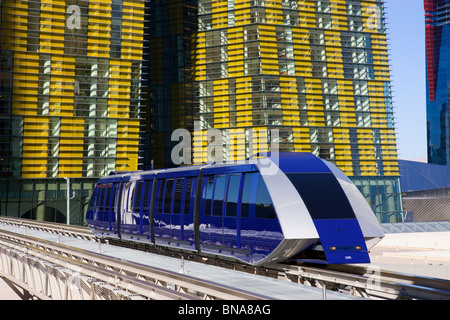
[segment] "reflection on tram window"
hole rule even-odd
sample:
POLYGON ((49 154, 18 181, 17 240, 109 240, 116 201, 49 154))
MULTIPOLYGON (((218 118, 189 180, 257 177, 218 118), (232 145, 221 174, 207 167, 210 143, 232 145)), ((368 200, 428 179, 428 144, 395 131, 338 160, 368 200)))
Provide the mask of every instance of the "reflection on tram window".
POLYGON ((237 204, 238 200, 241 175, 230 175, 229 180, 227 191, 226 212, 226 216, 231 217, 235 217, 237 214, 237 204))

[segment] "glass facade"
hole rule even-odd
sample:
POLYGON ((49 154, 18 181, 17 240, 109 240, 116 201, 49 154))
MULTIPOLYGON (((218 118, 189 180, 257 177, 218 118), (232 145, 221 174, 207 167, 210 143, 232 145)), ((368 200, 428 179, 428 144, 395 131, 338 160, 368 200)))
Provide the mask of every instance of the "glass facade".
POLYGON ((269 150, 275 138, 280 151, 310 152, 337 165, 343 172, 357 183, 381 221, 396 221, 401 219, 402 212, 396 142, 394 125, 383 1, 332 0, 326 1, 280 0, 263 1, 255 0, 194 1, 167 1, 152 1, 149 62, 149 79, 155 83, 149 86, 149 103, 153 121, 148 131, 152 131, 151 156, 157 167, 173 167, 170 156, 173 145, 170 134, 176 128, 188 128, 192 134, 192 164, 204 163, 208 157, 208 146, 213 140, 208 134, 208 129, 217 129, 223 146, 223 160, 243 159, 255 152, 269 150))
POLYGON ((61 191, 65 184, 64 177, 70 177, 76 192, 73 204, 81 209, 77 223, 85 221, 83 215, 94 181, 112 171, 173 167, 171 152, 178 141, 171 141, 174 130, 184 128, 191 132, 192 164, 203 163, 208 157, 209 129, 217 129, 223 141, 223 160, 243 159, 255 152, 270 150, 274 139, 280 151, 310 152, 334 163, 358 185, 381 221, 396 221, 402 215, 395 133, 393 118, 383 1, 335 0, 322 1, 286 0, 261 1, 257 0, 154 0, 0 0, 1 19, 0 82, 0 215, 51 217, 59 222, 65 214, 65 199, 61 191))
POLYGON ((0 61, 1 68, 0 107, 0 197, 1 201, 0 215, 50 217, 59 222, 65 214, 65 197, 61 188, 65 188, 65 177, 71 177, 71 189, 77 191, 72 203, 72 222, 81 224, 84 220, 83 212, 93 185, 98 177, 115 170, 136 170, 138 166, 138 157, 141 105, 141 89, 144 31, 145 0, 106 0, 98 1, 64 0, 2 0, 0 4, 1 14, 1 38, 0 61))
POLYGON ((425 19, 427 70, 427 131, 428 153, 428 162, 433 164, 446 165, 450 165, 450 115, 449 111, 450 89, 450 73, 449 69, 450 65, 450 27, 448 16, 450 13, 450 0, 424 0, 425 19))
MULTIPOLYGON (((33 219, 53 222, 66 223, 67 219, 66 216, 67 206, 66 193, 67 183, 65 179, 52 178, 32 179, 16 179, 2 179, 0 183, 0 216, 9 216, 33 219)), ((71 197, 70 204, 70 219, 71 224, 83 225, 85 222, 85 214, 90 196, 95 187, 97 179, 81 178, 70 178, 71 197), (75 196, 72 199, 73 191, 75 196)))
POLYGON ((156 168, 164 168, 173 166, 171 159, 171 151, 176 143, 171 141, 172 132, 180 127, 192 131, 194 126, 194 115, 198 113, 198 101, 197 97, 198 85, 192 80, 192 62, 191 55, 195 55, 195 45, 193 41, 195 33, 198 27, 198 0, 173 0, 167 1, 155 0, 148 3, 149 12, 148 35, 148 65, 145 70, 149 77, 144 78, 145 88, 149 90, 145 92, 148 108, 144 131, 143 168, 150 169, 152 159, 156 168))

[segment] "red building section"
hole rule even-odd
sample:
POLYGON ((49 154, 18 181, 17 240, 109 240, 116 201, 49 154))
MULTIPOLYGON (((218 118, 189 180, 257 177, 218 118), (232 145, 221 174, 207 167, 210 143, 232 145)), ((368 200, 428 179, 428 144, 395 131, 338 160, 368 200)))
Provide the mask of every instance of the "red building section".
POLYGON ((434 24, 433 18, 437 12, 437 8, 438 4, 442 3, 442 0, 424 0, 425 18, 426 51, 427 61, 427 70, 429 98, 430 101, 434 101, 435 99, 437 76, 439 64, 439 58, 441 41, 441 37, 442 27, 434 24))

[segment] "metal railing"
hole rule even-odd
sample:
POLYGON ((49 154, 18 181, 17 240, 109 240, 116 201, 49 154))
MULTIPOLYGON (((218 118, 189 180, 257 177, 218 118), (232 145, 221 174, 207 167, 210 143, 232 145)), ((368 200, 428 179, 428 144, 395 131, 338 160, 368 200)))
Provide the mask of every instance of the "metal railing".
POLYGON ((195 278, 182 273, 177 273, 117 259, 100 254, 41 239, 4 230, 0 226, 0 277, 20 287, 27 292, 27 296, 43 299, 162 299, 192 299, 217 300, 228 299, 260 300, 268 298, 259 295, 195 278))
MULTIPOLYGON (((0 245, 4 241, 8 241, 8 246, 14 245, 14 250, 7 254, 9 262, 3 264, 3 270, 8 270, 9 274, 0 273, 3 278, 10 279, 13 265, 19 260, 18 256, 32 255, 39 265, 44 261, 54 264, 60 274, 63 267, 67 269, 65 288, 73 289, 75 280, 75 287, 87 288, 83 294, 71 294, 75 297, 94 299, 118 297, 128 298, 163 299, 268 299, 266 297, 226 287, 184 275, 124 261, 46 241, 15 234, 2 230, 1 224, 5 223, 95 241, 101 242, 87 228, 44 222, 5 217, 0 217, 0 245), (74 280, 73 272, 81 277, 74 280), (146 287, 143 282, 151 285, 146 287), (98 275, 95 280, 93 274, 98 275), (74 262, 69 268, 70 262, 74 262)), ((340 292, 369 299, 431 299, 435 300, 450 299, 450 280, 440 279, 404 274, 380 269, 375 266, 337 265, 322 267, 282 264, 269 267, 257 268, 228 261, 199 258, 197 260, 227 268, 283 279, 301 284, 340 292)), ((36 297, 45 298, 39 289, 36 297)), ((182 252, 176 251, 176 256, 183 256, 182 252)), ((125 246, 133 246, 133 243, 125 242, 125 246)), ((54 276, 57 272, 53 271, 48 274, 54 276)), ((70 297, 66 294, 57 297, 70 297)), ((193 255, 186 255, 190 260, 193 255)), ((23 281, 19 276, 19 281, 23 281)))
POLYGON ((450 281, 443 279, 425 277, 405 274, 383 270, 375 266, 334 265, 327 268, 319 268, 307 266, 288 266, 283 276, 290 281, 341 292, 347 292, 352 295, 358 296, 371 299, 386 299, 390 300, 405 299, 430 300, 450 300, 450 281))

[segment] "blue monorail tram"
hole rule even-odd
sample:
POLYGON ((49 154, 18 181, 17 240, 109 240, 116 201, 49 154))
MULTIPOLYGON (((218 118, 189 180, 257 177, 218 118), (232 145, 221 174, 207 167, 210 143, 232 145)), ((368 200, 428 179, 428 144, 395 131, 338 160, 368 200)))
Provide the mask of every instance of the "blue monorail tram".
POLYGON ((87 223, 96 236, 115 238, 151 243, 160 246, 174 247, 200 254, 222 256, 254 265, 265 265, 291 259, 332 264, 353 263, 370 263, 368 250, 381 240, 384 235, 376 218, 366 201, 356 187, 336 166, 309 153, 271 153, 243 161, 230 163, 190 166, 161 170, 113 173, 99 180, 90 200, 86 216, 87 223))

